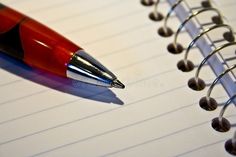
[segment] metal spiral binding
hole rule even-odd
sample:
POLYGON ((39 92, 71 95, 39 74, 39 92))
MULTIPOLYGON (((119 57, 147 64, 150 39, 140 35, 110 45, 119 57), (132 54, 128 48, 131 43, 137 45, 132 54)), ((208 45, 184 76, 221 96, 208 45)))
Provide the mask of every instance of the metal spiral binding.
MULTIPOLYGON (((219 105, 215 99, 210 96, 215 86, 220 82, 225 86, 228 87, 225 81, 228 81, 231 76, 229 73, 233 74, 232 70, 236 69, 236 64, 232 65, 230 68, 226 61, 222 64, 222 68, 215 72, 215 68, 212 64, 212 59, 217 60, 220 56, 223 60, 223 55, 219 52, 229 47, 236 46, 236 43, 234 35, 234 31, 230 25, 224 24, 222 15, 218 9, 212 7, 213 2, 210 0, 204 0, 201 2, 201 6, 194 7, 190 7, 187 2, 187 0, 167 0, 172 5, 164 18, 163 26, 158 29, 158 34, 163 37, 168 37, 174 34, 174 39, 172 43, 167 46, 169 53, 177 54, 185 50, 184 58, 177 64, 179 70, 186 72, 193 70, 195 66, 188 58, 189 53, 195 44, 201 48, 201 39, 204 35, 211 41, 208 33, 217 29, 226 29, 226 32, 222 34, 224 39, 217 42, 226 41, 228 42, 218 47, 215 46, 214 41, 208 50, 203 53, 204 54, 204 58, 198 66, 196 71, 195 76, 188 81, 188 85, 191 89, 199 91, 205 88, 205 83, 200 77, 199 79, 200 72, 203 67, 205 63, 209 61, 210 65, 217 76, 210 86, 205 97, 202 97, 199 102, 200 107, 208 111, 212 111, 216 109, 219 105), (195 18, 197 23, 201 26, 200 31, 194 34, 190 30, 190 34, 193 40, 191 41, 186 49, 182 47, 182 45, 178 43, 178 37, 182 29, 185 27, 189 30, 188 21, 192 27, 193 26, 192 21, 193 18, 195 18), (189 13, 188 17, 183 16, 178 16, 182 22, 175 33, 168 25, 168 21, 173 11, 178 13, 180 9, 183 9, 186 16, 189 13), (197 17, 199 14, 211 11, 217 14, 211 18, 211 22, 203 24, 200 24, 197 17), (185 10, 184 9, 184 3, 189 9, 185 10), (203 28, 207 25, 212 25, 205 29, 203 28), (220 55, 214 56, 217 52, 220 55), (225 62, 226 67, 225 69, 223 65, 225 62)), ((211 126, 217 131, 222 132, 226 132, 231 129, 231 125, 229 121, 224 116, 225 113, 230 104, 236 102, 236 94, 233 89, 226 92, 230 93, 230 97, 225 103, 221 109, 219 116, 213 119, 211 126)), ((159 12, 158 8, 160 0, 152 1, 154 0, 141 0, 141 3, 147 6, 154 6, 154 11, 148 15, 152 20, 156 21, 161 20, 160 17, 163 18, 159 12)), ((228 153, 232 155, 236 155, 236 130, 232 138, 225 142, 225 149, 228 153)), ((221 62, 217 61, 217 66, 221 62)), ((233 84, 229 84, 230 86, 235 85, 233 84)))
POLYGON ((224 35, 223 34, 225 40, 229 42, 233 42, 235 40, 234 38, 234 34, 233 34, 234 32, 231 26, 224 24, 218 24, 220 25, 215 25, 207 29, 206 29, 194 38, 188 46, 185 53, 184 58, 185 59, 180 60, 177 64, 178 69, 184 72, 188 72, 194 69, 194 63, 193 65, 192 61, 188 60, 188 55, 191 49, 195 44, 201 37, 209 32, 214 30, 218 28, 227 28, 229 32, 225 32, 224 35))
POLYGON ((152 0, 141 0, 141 4, 145 6, 152 6, 154 3, 154 1, 152 0))
POLYGON ((203 90, 205 87, 205 82, 200 78, 199 77, 200 72, 203 66, 214 54, 219 53, 219 51, 226 48, 231 46, 236 45, 236 42, 229 42, 231 43, 227 43, 219 47, 218 47, 208 54, 209 55, 205 57, 200 64, 197 69, 196 74, 195 72, 195 77, 191 78, 188 82, 188 86, 192 89, 198 91, 203 90))
POLYGON ((225 148, 228 153, 232 155, 236 156, 236 132, 235 130, 234 137, 233 135, 232 139, 227 140, 225 143, 225 148))
POLYGON ((213 23, 218 24, 222 24, 223 22, 223 17, 219 11, 218 9, 212 8, 204 8, 191 14, 182 22, 177 31, 175 34, 173 43, 169 44, 168 46, 168 50, 170 53, 177 54, 182 52, 183 51, 183 47, 179 44, 177 42, 178 36, 180 33, 180 32, 184 27, 191 19, 204 12, 213 11, 217 13, 217 17, 216 15, 214 19, 218 19, 217 20, 213 20, 213 23))
POLYGON ((156 0, 156 2, 154 4, 154 8, 153 13, 152 11, 149 15, 149 18, 154 21, 160 21, 164 18, 162 14, 159 12, 158 11, 158 5, 160 1, 161 0, 156 0))
POLYGON ((226 132, 230 130, 231 126, 230 122, 224 117, 224 114, 226 110, 229 106, 233 100, 234 99, 236 98, 236 94, 234 95, 227 100, 220 112, 219 116, 215 118, 212 120, 212 124, 211 124, 214 129, 219 132, 226 132))
POLYGON ((164 19, 164 23, 163 27, 162 27, 158 30, 158 34, 164 37, 168 37, 172 35, 173 33, 172 29, 167 26, 167 23, 170 16, 174 11, 177 6, 182 2, 185 0, 179 0, 173 5, 172 6, 168 12, 164 19))
POLYGON ((232 70, 236 68, 236 64, 234 64, 234 65, 227 69, 223 72, 217 77, 216 78, 211 84, 207 92, 206 96, 201 98, 199 102, 200 107, 208 111, 211 111, 216 109, 218 105, 218 104, 215 99, 211 97, 211 95, 212 91, 215 86, 221 79, 223 77, 230 72, 232 72, 232 70))
MULTIPOLYGON (((171 14, 174 12, 175 8, 179 6, 184 0, 179 0, 174 3, 176 4, 173 4, 167 13, 167 14, 164 19, 164 22, 163 26, 158 29, 158 34, 163 37, 169 37, 173 34, 173 30, 169 27, 168 27, 167 23, 169 19, 171 14)), ((202 1, 202 7, 205 8, 211 7, 211 1, 209 0, 205 0, 207 1, 202 1)), ((194 9, 199 9, 199 7, 195 8, 194 9)), ((191 9, 193 10, 193 8, 191 9)))

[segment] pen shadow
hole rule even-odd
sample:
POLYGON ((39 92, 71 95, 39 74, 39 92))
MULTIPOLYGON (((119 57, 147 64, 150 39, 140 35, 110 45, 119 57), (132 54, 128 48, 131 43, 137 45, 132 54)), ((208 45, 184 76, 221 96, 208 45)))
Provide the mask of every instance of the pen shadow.
POLYGON ((20 77, 36 83, 50 88, 58 91, 87 99, 111 104, 122 105, 124 104, 122 100, 117 97, 115 93, 108 88, 101 87, 84 83, 74 80, 65 78, 51 74, 47 72, 36 69, 29 66, 20 61, 13 58, 0 52, 0 68, 15 75, 20 76, 20 77))

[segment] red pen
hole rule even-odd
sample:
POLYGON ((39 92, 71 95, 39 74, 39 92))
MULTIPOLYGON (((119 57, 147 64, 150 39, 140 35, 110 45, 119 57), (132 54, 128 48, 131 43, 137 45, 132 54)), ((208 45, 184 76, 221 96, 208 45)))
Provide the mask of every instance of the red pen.
POLYGON ((42 69, 61 76, 66 77, 87 83, 93 84, 101 86, 108 87, 124 88, 125 86, 118 80, 116 76, 99 62, 89 55, 83 49, 49 28, 30 18, 0 3, 0 19, 1 23, 0 28, 0 51, 23 61, 30 66, 42 69))

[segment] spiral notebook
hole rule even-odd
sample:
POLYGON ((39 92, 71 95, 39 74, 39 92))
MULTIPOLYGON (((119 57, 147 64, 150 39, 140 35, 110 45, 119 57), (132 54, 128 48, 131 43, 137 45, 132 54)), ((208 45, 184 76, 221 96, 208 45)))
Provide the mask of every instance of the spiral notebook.
POLYGON ((116 157, 147 157, 166 157, 189 156, 193 157, 206 156, 222 157, 232 156, 233 150, 232 144, 235 140, 235 131, 236 117, 234 96, 236 91, 235 80, 235 54, 236 46, 230 33, 234 33, 233 29, 236 29, 235 0, 224 0, 200 1, 192 0, 184 1, 171 0, 158 2, 131 0, 122 1, 116 0, 59 0, 55 1, 41 0, 1 0, 1 2, 34 18, 55 30, 81 46, 113 71, 126 85, 126 90, 100 88, 61 78, 27 66, 20 62, 0 53, 0 157, 33 157, 37 156, 52 157, 116 157), (168 28, 174 32, 170 37, 163 37, 158 34, 159 29, 163 28, 165 16, 171 11, 167 23, 168 28), (169 50, 176 50, 173 45, 174 37, 182 22, 183 25, 178 34, 177 43, 177 50, 182 49, 182 53, 174 54, 170 53, 167 48, 170 43, 169 50), (177 64, 183 60, 188 44, 191 48, 188 54, 188 69, 182 63, 179 67, 190 72, 183 72, 177 68, 177 64), (208 58, 200 69, 199 78, 193 79, 188 86, 189 79, 194 78, 197 70, 204 58, 208 58), (149 18, 149 14, 153 12, 152 19, 161 18, 158 13, 163 15, 161 21, 154 21, 149 18), (221 121, 225 127, 219 126, 219 118, 221 112, 221 121), (210 95, 206 98, 208 91, 214 83, 210 95), (201 108, 198 101, 202 98, 203 103, 201 108), (210 53, 215 51, 214 55, 207 57, 210 53), (193 83, 197 79, 198 87, 193 83), (194 92, 189 86, 198 90, 194 92), (195 44, 189 44, 196 40, 195 44), (204 100, 210 100, 208 104, 204 100))

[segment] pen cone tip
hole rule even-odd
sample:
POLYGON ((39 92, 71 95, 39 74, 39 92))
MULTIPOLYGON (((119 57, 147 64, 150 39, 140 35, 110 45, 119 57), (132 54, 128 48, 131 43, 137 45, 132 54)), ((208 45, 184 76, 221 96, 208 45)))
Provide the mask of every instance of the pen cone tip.
POLYGON ((120 80, 115 79, 112 83, 112 87, 124 89, 125 87, 126 86, 119 81, 120 80))

